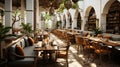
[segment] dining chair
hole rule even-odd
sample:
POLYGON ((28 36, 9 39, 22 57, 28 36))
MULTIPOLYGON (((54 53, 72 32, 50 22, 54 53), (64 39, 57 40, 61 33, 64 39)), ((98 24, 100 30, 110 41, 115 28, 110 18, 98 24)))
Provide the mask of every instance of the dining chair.
POLYGON ((83 52, 84 45, 83 44, 83 40, 82 36, 76 35, 75 36, 75 40, 77 45, 77 49, 78 51, 82 49, 83 52))
POLYGON ((93 42, 93 44, 95 47, 94 53, 95 52, 98 56, 99 54, 99 59, 100 65, 102 60, 102 59, 104 55, 107 55, 109 60, 111 59, 110 53, 111 53, 110 49, 105 45, 103 43, 97 42, 93 42))
POLYGON ((90 39, 84 38, 83 41, 84 39, 83 44, 84 46, 83 51, 85 51, 88 55, 87 59, 89 59, 93 58, 94 54, 94 50, 95 48, 92 44, 93 41, 88 40, 90 39))
POLYGON ((58 50, 56 54, 56 61, 58 58, 62 58, 66 60, 67 66, 68 67, 68 54, 69 48, 71 43, 69 42, 68 41, 66 46, 60 46, 59 45, 58 50))

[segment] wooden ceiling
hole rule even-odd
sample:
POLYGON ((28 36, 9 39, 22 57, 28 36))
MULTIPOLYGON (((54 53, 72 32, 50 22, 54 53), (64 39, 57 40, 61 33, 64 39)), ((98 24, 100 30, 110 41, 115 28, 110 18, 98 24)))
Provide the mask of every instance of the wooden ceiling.
MULTIPOLYGON (((61 0, 39 0, 39 6, 44 7, 42 8, 54 7, 55 9, 59 8, 59 6, 61 2, 61 0)), ((16 7, 20 7, 21 5, 21 0, 12 0, 12 6, 16 7)), ((0 0, 0 3, 5 4, 5 0, 0 0)), ((26 5, 26 0, 24 0, 25 1, 24 5, 25 3, 26 5)))
MULTIPOLYGON (((19 7, 20 7, 21 0, 12 0, 12 6, 19 7)), ((5 4, 5 0, 0 0, 0 3, 5 4)))

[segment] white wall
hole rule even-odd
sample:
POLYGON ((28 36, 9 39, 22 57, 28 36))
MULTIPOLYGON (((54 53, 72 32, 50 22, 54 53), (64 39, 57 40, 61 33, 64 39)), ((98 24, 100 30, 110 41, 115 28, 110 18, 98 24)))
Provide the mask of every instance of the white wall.
MULTIPOLYGON (((97 20, 98 18, 99 20, 99 28, 104 29, 106 28, 102 28, 102 26, 107 27, 105 26, 106 22, 106 19, 103 19, 106 17, 103 17, 103 13, 106 11, 104 11, 106 4, 108 4, 109 1, 115 1, 113 0, 82 0, 84 1, 79 1, 78 3, 79 7, 79 11, 81 15, 81 19, 83 22, 82 23, 82 27, 81 25, 83 31, 84 29, 84 25, 85 25, 88 18, 87 18, 89 13, 88 9, 89 7, 93 7, 95 10, 97 20)), ((72 25, 72 29, 77 26, 76 23, 77 25, 76 21, 77 23, 75 16, 78 14, 75 14, 75 10, 73 9, 69 9, 70 14, 71 13, 73 24, 72 25)), ((64 11, 65 14, 68 14, 66 13, 68 12, 64 11)), ((68 26, 68 22, 66 22, 67 25, 65 26, 68 26)), ((108 5, 109 6, 112 4, 108 5)), ((67 16, 66 17, 67 19, 67 16)), ((119 0, 119 1, 120 1, 120 0, 119 0)))

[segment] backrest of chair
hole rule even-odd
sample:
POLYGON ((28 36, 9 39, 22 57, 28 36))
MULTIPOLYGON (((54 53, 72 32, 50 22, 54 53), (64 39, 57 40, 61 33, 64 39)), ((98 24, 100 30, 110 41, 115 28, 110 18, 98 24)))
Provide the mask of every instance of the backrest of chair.
POLYGON ((96 49, 103 50, 101 49, 108 50, 109 48, 107 46, 100 42, 92 42, 92 45, 95 46, 96 49))
POLYGON ((99 43, 100 47, 100 49, 109 50, 109 47, 106 45, 102 43, 99 43))
POLYGON ((79 44, 78 36, 76 34, 75 37, 76 44, 79 44))
POLYGON ((82 36, 80 36, 76 35, 75 38, 76 44, 82 45, 83 44, 83 40, 82 36))
POLYGON ((90 45, 90 43, 89 39, 84 38, 83 46, 84 45, 90 45))
POLYGON ((79 42, 82 46, 83 42, 83 39, 80 35, 80 37, 78 37, 79 42))
POLYGON ((92 44, 95 48, 96 49, 100 49, 101 47, 98 42, 94 41, 93 40, 92 44))

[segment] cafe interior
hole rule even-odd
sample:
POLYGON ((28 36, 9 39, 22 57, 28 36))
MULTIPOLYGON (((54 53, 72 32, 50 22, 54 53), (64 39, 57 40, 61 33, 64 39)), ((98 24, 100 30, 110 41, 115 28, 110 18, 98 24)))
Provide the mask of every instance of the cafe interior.
POLYGON ((0 0, 0 67, 120 67, 120 0, 0 0))

